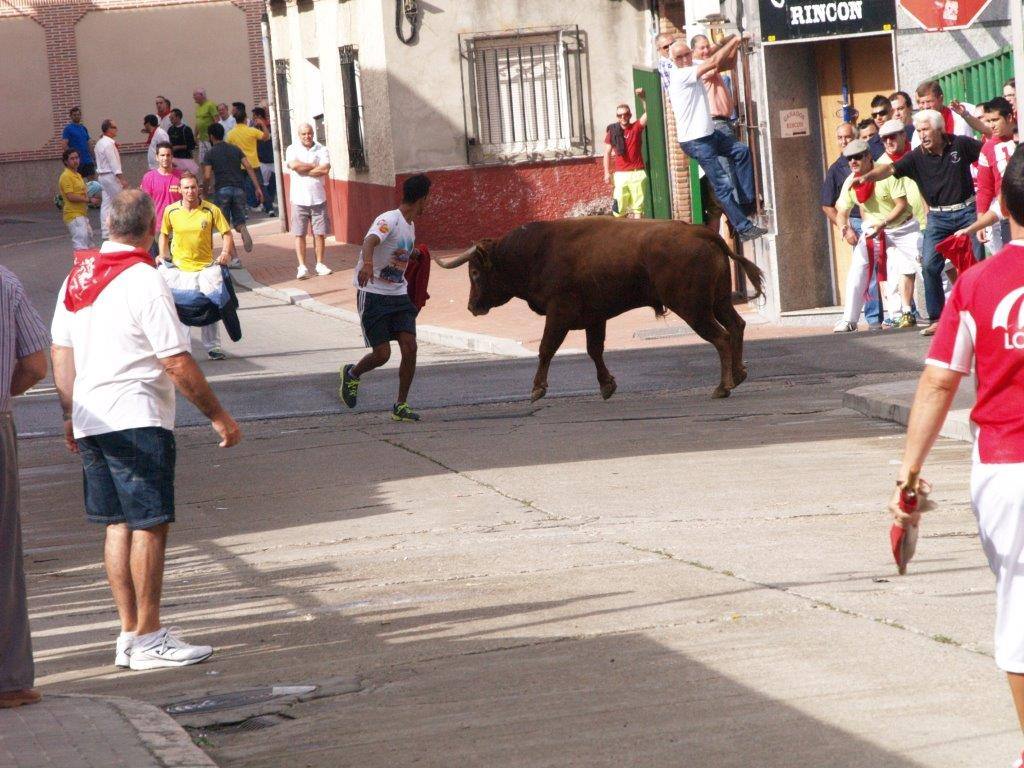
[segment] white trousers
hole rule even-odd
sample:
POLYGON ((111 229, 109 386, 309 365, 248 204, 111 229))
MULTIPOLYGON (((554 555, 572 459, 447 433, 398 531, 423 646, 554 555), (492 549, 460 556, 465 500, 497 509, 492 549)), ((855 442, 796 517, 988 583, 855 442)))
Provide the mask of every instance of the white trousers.
POLYGON ((978 522, 979 537, 990 567, 996 577, 996 619, 994 636, 995 658, 997 666, 1007 672, 1024 673, 1024 464, 982 464, 975 456, 971 477, 971 497, 973 509, 978 522))
MULTIPOLYGON (((909 307, 903 307, 898 292, 899 276, 904 275, 915 275, 919 269, 919 252, 922 236, 918 222, 913 218, 897 228, 885 230, 887 257, 887 290, 883 300, 890 300, 894 293, 898 311, 909 311, 909 307), (893 291, 895 285, 897 290, 893 291)), ((865 292, 870 281, 868 252, 866 238, 862 235, 858 241, 853 253, 847 279, 844 319, 852 324, 856 324, 863 308, 865 292)))
MULTIPOLYGON (((201 343, 207 352, 214 348, 221 346, 220 328, 220 323, 219 322, 208 325, 202 326, 200 328, 201 343)), ((187 336, 191 339, 191 330, 193 326, 182 325, 187 336)))
POLYGON ((87 216, 79 216, 66 223, 72 244, 74 250, 90 249, 94 247, 93 236, 93 232, 90 221, 87 216))
POLYGON ((101 223, 101 236, 104 241, 109 237, 108 218, 111 204, 116 196, 122 191, 122 187, 115 174, 109 173, 103 173, 98 176, 98 180, 102 188, 100 215, 101 223))

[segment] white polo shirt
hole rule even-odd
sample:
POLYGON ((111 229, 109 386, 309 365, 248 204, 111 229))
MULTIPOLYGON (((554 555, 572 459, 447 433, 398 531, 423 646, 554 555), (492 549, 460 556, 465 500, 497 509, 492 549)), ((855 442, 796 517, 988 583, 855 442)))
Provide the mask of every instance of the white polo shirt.
POLYGON ((669 72, 669 87, 668 91, 677 125, 677 141, 684 142, 712 135, 715 129, 711 114, 706 90, 701 79, 697 75, 698 67, 694 65, 687 67, 674 67, 669 72))
MULTIPOLYGON (((325 176, 313 177, 290 171, 290 196, 292 204, 305 206, 318 205, 326 201, 325 176)), ((330 164, 328 149, 321 144, 315 141, 311 148, 306 148, 300 140, 291 144, 286 150, 285 159, 286 166, 295 161, 312 164, 316 166, 330 164)))
MULTIPOLYGON (((91 305, 73 313, 64 307, 67 279, 60 289, 51 328, 53 344, 73 348, 76 373, 74 385, 72 424, 76 438, 122 430, 146 427, 173 429, 175 418, 175 394, 173 385, 159 359, 190 351, 189 339, 177 315, 170 290, 156 269, 146 264, 137 264, 123 271, 109 283, 91 305)), ((132 250, 132 246, 106 241, 99 250, 104 253, 132 250)))
POLYGON ((122 170, 120 156, 114 139, 108 136, 104 135, 95 143, 94 151, 97 173, 102 174, 106 173, 121 174, 122 170))

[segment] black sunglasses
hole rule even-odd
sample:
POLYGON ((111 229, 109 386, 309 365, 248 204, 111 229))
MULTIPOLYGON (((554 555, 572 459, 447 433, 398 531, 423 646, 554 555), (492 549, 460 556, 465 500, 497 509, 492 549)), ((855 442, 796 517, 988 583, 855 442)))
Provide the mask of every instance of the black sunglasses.
POLYGON ((875 111, 871 112, 871 116, 874 117, 880 117, 887 116, 889 113, 888 109, 883 111, 875 111))
POLYGON ((631 116, 631 112, 626 112, 622 113, 616 113, 616 116, 621 118, 622 117, 629 117, 631 116))
POLYGON ((856 155, 847 156, 848 161, 860 160, 864 160, 869 154, 869 152, 863 152, 856 155))

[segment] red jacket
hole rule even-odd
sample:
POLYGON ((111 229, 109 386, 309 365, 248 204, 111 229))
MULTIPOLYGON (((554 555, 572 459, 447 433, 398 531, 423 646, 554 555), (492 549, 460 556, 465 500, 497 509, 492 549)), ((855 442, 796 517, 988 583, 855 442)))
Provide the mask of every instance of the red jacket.
POLYGON ((412 303, 421 310, 430 297, 427 288, 429 278, 431 258, 429 250, 425 244, 420 243, 415 246, 415 251, 419 252, 419 256, 414 255, 411 259, 405 273, 405 277, 408 284, 408 294, 412 303))

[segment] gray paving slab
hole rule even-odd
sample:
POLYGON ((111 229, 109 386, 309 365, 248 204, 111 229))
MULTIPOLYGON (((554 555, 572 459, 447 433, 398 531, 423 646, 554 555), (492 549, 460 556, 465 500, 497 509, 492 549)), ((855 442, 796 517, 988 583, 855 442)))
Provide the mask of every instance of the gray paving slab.
MULTIPOLYGON (((843 405, 870 417, 889 421, 907 426, 918 381, 917 377, 892 382, 878 383, 849 390, 843 395, 843 405)), ((964 377, 945 421, 940 431, 940 436, 973 443, 973 436, 970 420, 970 412, 975 400, 975 388, 973 378, 964 377)))
POLYGON ((181 726, 161 710, 151 704, 123 697, 48 693, 39 704, 0 711, 0 766, 7 768, 166 768, 210 768, 216 765, 191 739, 181 726))

